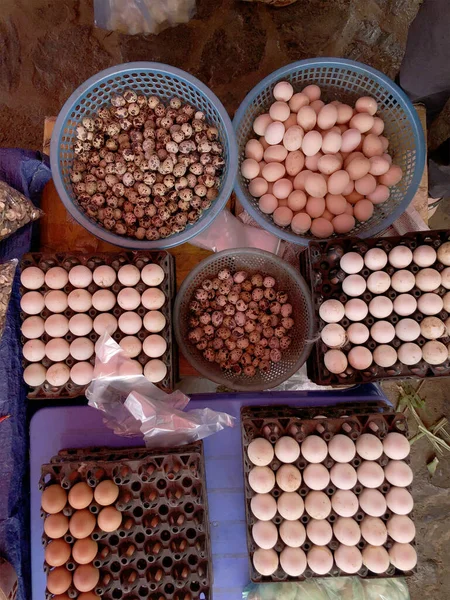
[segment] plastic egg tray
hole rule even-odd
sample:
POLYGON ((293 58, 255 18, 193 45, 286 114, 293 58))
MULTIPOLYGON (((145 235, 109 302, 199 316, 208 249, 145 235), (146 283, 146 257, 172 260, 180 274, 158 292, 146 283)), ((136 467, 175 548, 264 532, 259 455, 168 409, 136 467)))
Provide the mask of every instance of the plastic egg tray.
MULTIPOLYGON (((365 410, 362 403, 343 407, 303 409, 288 407, 243 407, 241 411, 245 493, 245 503, 247 527, 247 541, 250 560, 250 574, 252 582, 257 583, 295 581, 301 581, 314 577, 324 577, 349 576, 334 564, 332 570, 324 575, 316 575, 308 566, 300 577, 289 577, 280 566, 271 577, 263 576, 253 567, 253 555, 257 548, 252 536, 252 528, 257 520, 251 511, 250 502, 255 493, 248 483, 248 475, 254 465, 249 461, 247 450, 250 443, 256 438, 264 437, 274 445, 281 436, 293 437, 300 445, 307 436, 314 434, 319 436, 328 443, 335 434, 346 434, 355 442, 362 433, 374 434, 382 441, 389 432, 397 432, 406 436, 408 432, 407 421, 403 413, 389 413, 380 405, 379 412, 368 414, 360 413, 365 410)), ((356 575, 366 578, 378 578, 402 576, 414 574, 414 570, 409 572, 400 571, 391 564, 388 570, 381 574, 372 573, 363 565, 356 575)), ((309 463, 301 455, 293 464, 302 472, 309 463)), ((311 490, 302 479, 301 487, 296 491, 304 498, 311 490)), ((327 546, 332 553, 341 545, 334 535, 327 546)), ((322 463, 329 471, 335 463, 329 454, 322 463)), ((275 473, 282 464, 275 456, 269 466, 275 473)), ((364 461, 357 453, 350 463, 355 469, 364 461)), ((330 498, 337 490, 331 481, 324 491, 330 498)), ((384 495, 389 492, 391 485, 385 480, 378 490, 384 495)), ((286 546, 279 536, 274 550, 279 554, 286 546)), ((365 488, 358 481, 352 490, 358 497, 365 488)), ((360 523, 366 515, 360 507, 353 518, 360 523)), ((326 520, 332 525, 339 515, 332 509, 326 520)), ((270 494, 276 499, 283 493, 277 483, 270 494)), ((307 537, 301 548, 306 554, 313 545, 307 537)), ((312 519, 305 510, 299 521, 305 525, 312 519)), ((284 520, 278 512, 272 520, 278 528, 284 520)), ((383 453, 377 461, 383 468, 388 462, 388 457, 383 453)), ((390 519, 392 512, 388 509, 381 518, 385 523, 390 519)), ((366 542, 362 536, 357 546, 361 551, 367 546, 366 542)), ((393 545, 394 541, 389 536, 384 546, 387 550, 393 545)), ((410 463, 407 457, 404 462, 410 463)), ((411 512, 408 517, 414 518, 411 512)))
MULTIPOLYGON (((158 286, 166 296, 166 302, 160 310, 166 318, 166 325, 159 335, 163 336, 167 343, 167 350, 160 359, 167 365, 167 376, 156 385, 166 391, 171 392, 178 375, 178 364, 172 328, 172 307, 176 289, 175 274, 175 263, 173 257, 166 251, 147 252, 145 251, 129 252, 124 251, 119 253, 97 253, 93 254, 69 253, 48 254, 44 253, 34 253, 26 254, 21 263, 21 270, 31 266, 39 267, 44 273, 53 267, 60 266, 68 271, 73 267, 80 264, 93 270, 102 265, 109 265, 117 271, 125 264, 132 264, 141 270, 146 264, 153 263, 158 264, 165 271, 165 277, 162 283, 158 286)), ((45 381, 41 387, 29 388, 28 399, 60 399, 77 397, 84 394, 88 385, 78 385, 70 380, 64 385, 56 388, 45 381)), ((110 289, 116 296, 125 286, 117 280, 111 288, 101 288, 93 281, 86 289, 92 294, 100 289, 110 289)), ((136 358, 143 367, 151 359, 142 351, 136 358)), ((118 319, 124 311, 117 303, 110 312, 118 319)), ((143 326, 136 335, 142 342, 150 334, 143 326)), ((118 328, 112 337, 118 344, 125 335, 118 328)), ((141 294, 149 287, 141 280, 135 287, 141 294)), ((93 320, 102 312, 92 307, 87 313, 93 320)), ((71 368, 77 362, 70 354, 64 362, 71 368)), ((68 307, 62 314, 69 319, 77 313, 68 307)), ((87 337, 95 343, 99 336, 93 329, 87 337)), ((64 337, 69 344, 77 337, 69 331, 64 337)), ((147 311, 141 304, 135 311, 143 318, 147 311)), ((46 308, 39 314, 45 321, 52 313, 46 308)), ((62 291, 68 294, 75 288, 68 282, 62 291)), ((41 363, 47 368, 54 363, 45 356, 41 363)), ((45 331, 41 338, 45 344, 52 338, 45 331)), ((45 284, 38 291, 44 294, 51 289, 45 284)), ((23 368, 32 364, 23 357, 23 368)), ((22 321, 30 315, 21 311, 22 321)), ((95 352, 89 362, 95 365, 95 352)), ((30 290, 21 286, 22 295, 30 290)), ((23 344, 28 340, 22 335, 21 340, 23 344)))
MULTIPOLYGON (((300 270, 311 287, 316 326, 316 339, 326 323, 319 317, 319 307, 326 299, 335 299, 345 304, 350 298, 342 291, 342 282, 347 275, 339 268, 340 259, 345 253, 353 251, 363 256, 370 248, 382 248, 386 253, 402 243, 413 251, 419 245, 427 244, 437 250, 440 245, 450 240, 450 230, 413 232, 398 237, 376 238, 362 240, 357 238, 343 238, 318 242, 310 242, 308 250, 300 255, 300 270)), ((319 338, 313 348, 307 363, 308 377, 317 384, 326 385, 366 383, 388 378, 395 379, 434 377, 450 375, 450 359, 440 365, 430 365, 423 360, 412 366, 403 365, 399 360, 391 367, 385 369, 373 363, 366 371, 354 370, 349 364, 344 373, 337 375, 329 372, 325 367, 323 357, 328 348, 319 338)), ((369 329, 378 320, 369 314, 362 321, 369 329)), ((415 320, 419 323, 426 317, 418 310, 407 317, 415 320)), ((394 326, 402 317, 394 313, 384 319, 394 326)), ((364 345, 372 352, 379 345, 370 337, 364 345)), ((389 297, 392 301, 400 294, 390 287, 383 295, 389 297)), ((367 289, 361 298, 368 304, 375 295, 367 289)), ((417 300, 423 293, 416 286, 407 294, 412 294, 417 300)), ((397 270, 388 263, 383 270, 390 276, 397 270)), ((397 349, 403 343, 396 337, 388 344, 397 349)), ((415 274, 421 269, 412 262, 406 269, 415 274)), ((436 317, 444 321, 450 316, 446 311, 442 310, 436 317)), ((365 266, 360 273, 366 280, 372 272, 365 266)), ((422 335, 414 342, 421 347, 428 341, 422 335)), ((446 267, 437 261, 430 267, 440 271, 446 267)), ((349 342, 341 349, 346 355, 354 345, 349 342)), ((339 323, 346 329, 351 322, 345 317, 339 323)), ((448 290, 441 286, 436 292, 443 297, 448 290)), ((450 338, 439 338, 445 344, 450 343, 450 338)))
MULTIPOLYGON (((119 496, 114 505, 123 515, 120 530, 107 533, 97 529, 90 536, 99 543, 99 551, 92 564, 100 570, 100 581, 93 591, 104 600, 137 600, 141 598, 152 600, 207 600, 211 598, 212 578, 208 512, 203 449, 203 442, 197 443, 165 451, 150 451, 144 448, 126 449, 91 448, 84 450, 63 450, 42 467, 40 485, 41 491, 51 484, 59 484, 67 490, 77 483, 84 481, 94 488, 102 479, 112 479, 120 488, 119 496)), ((95 516, 102 507, 94 501, 87 507, 95 516)), ((78 592, 72 585, 67 592, 70 598, 77 598, 78 592)), ((77 568, 71 557, 65 566, 70 572, 77 568)), ((63 511, 69 518, 74 511, 68 504, 63 511)), ((44 532, 41 542, 45 548, 50 540, 44 532)), ((75 541, 68 532, 64 538, 70 545, 75 541)), ((50 568, 44 561, 44 571, 48 572, 50 568)), ((46 600, 51 600, 52 596, 46 591, 46 600)))

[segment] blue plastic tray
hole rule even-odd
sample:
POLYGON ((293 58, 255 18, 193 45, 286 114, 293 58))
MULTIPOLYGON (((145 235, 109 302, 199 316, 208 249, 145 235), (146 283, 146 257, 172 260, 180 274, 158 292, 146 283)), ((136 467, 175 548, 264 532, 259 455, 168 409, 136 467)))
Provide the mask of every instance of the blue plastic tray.
MULTIPOLYGON (((373 402, 375 406, 384 403, 389 410, 393 408, 376 385, 367 385, 336 392, 270 392, 258 394, 204 394, 191 397, 190 408, 203 408, 208 406, 235 416, 238 420, 235 428, 223 431, 205 440, 206 471, 214 577, 213 600, 241 600, 244 587, 249 583, 249 570, 247 550, 241 436, 239 417, 241 406, 258 405, 287 405, 308 407, 360 402, 373 402)), ((123 438, 116 436, 103 425, 101 412, 87 406, 68 406, 42 409, 33 416, 30 426, 31 542, 32 546, 32 600, 44 600, 46 580, 43 570, 44 554, 41 542, 42 530, 42 521, 40 517, 40 493, 38 487, 41 465, 47 462, 62 448, 86 447, 95 445, 116 447, 139 446, 137 438, 123 438)))

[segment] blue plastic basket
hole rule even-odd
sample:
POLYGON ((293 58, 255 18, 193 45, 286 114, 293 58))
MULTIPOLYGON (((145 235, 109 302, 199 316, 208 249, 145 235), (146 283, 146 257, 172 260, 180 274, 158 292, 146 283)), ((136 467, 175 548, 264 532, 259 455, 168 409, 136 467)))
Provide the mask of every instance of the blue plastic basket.
POLYGON ((209 226, 225 205, 232 191, 237 170, 237 161, 236 140, 231 121, 221 102, 210 89, 190 74, 171 66, 154 62, 136 62, 116 66, 100 72, 83 83, 68 99, 60 112, 52 135, 51 146, 51 165, 54 182, 59 195, 68 211, 80 224, 97 237, 115 245, 136 249, 167 249, 181 244, 194 237, 209 226), (223 145, 226 164, 221 180, 219 195, 195 224, 188 225, 184 231, 156 241, 140 240, 116 234, 107 230, 88 217, 77 204, 70 180, 70 169, 74 155, 72 148, 75 140, 75 128, 83 117, 95 114, 102 105, 109 104, 110 96, 127 88, 131 88, 145 95, 156 95, 166 101, 175 96, 180 98, 205 113, 207 121, 218 128, 220 141, 223 145))
MULTIPOLYGON (((380 72, 359 62, 337 58, 325 57, 300 61, 288 65, 270 74, 248 93, 236 113, 233 123, 237 136, 239 163, 244 159, 244 151, 246 142, 255 136, 252 127, 255 117, 267 111, 270 105, 274 101, 272 91, 277 82, 287 79, 293 86, 295 91, 301 91, 307 84, 318 84, 322 90, 322 97, 327 101, 338 100, 353 104, 360 95, 369 95, 377 100, 379 108, 378 113, 385 122, 385 136, 390 140, 389 151, 395 161, 403 170, 403 177, 400 183, 392 188, 390 198, 387 202, 376 206, 372 217, 368 222, 360 223, 348 234, 362 238, 373 237, 385 230, 403 213, 413 199, 421 179, 425 161, 426 151, 424 135, 420 121, 412 104, 399 87, 391 80, 380 72)), ((258 224, 280 238, 293 243, 307 246, 310 239, 315 239, 310 235, 296 235, 290 229, 277 226, 271 217, 262 213, 258 207, 258 200, 251 196, 248 190, 248 182, 242 176, 239 170, 234 191, 241 203, 258 224)))

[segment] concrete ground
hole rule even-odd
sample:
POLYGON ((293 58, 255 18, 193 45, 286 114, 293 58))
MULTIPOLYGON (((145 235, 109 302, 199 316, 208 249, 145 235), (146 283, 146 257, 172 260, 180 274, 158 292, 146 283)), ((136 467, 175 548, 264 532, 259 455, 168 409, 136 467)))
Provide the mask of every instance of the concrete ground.
MULTIPOLYGON (((157 36, 131 36, 95 29, 92 0, 0 0, 0 145, 41 149, 44 117, 57 114, 64 102, 77 86, 96 72, 122 62, 149 60, 165 62, 191 72, 212 88, 232 116, 248 91, 266 75, 289 62, 315 56, 342 56, 365 62, 394 77, 402 59, 408 28, 422 0, 301 0, 289 7, 277 9, 257 3, 247 3, 236 0, 197 0, 197 16, 187 24, 166 31, 157 36)), ((426 466, 431 454, 428 442, 422 440, 413 446, 412 461, 415 473, 415 517, 418 530, 417 543, 420 559, 417 575, 409 580, 412 600, 421 600, 426 596, 435 600, 450 599, 450 514, 449 509, 450 465, 449 456, 442 457, 435 476, 430 480, 426 466)), ((421 390, 427 401, 426 419, 430 424, 448 413, 446 402, 447 379, 429 379, 421 390)), ((390 399, 395 400, 397 396, 396 384, 382 385, 390 399)), ((449 203, 443 204, 433 223, 442 228, 441 214, 450 210, 449 203)))

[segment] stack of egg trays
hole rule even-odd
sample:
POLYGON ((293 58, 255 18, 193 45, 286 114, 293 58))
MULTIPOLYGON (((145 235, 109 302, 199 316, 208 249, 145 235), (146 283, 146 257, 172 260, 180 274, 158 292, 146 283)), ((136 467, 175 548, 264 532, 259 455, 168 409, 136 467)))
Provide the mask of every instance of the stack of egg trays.
MULTIPOLYGON (((354 441, 364 433, 376 434, 382 441, 389 432, 397 432, 407 437, 408 431, 407 420, 403 413, 388 412, 384 403, 379 401, 378 405, 361 403, 332 407, 297 408, 282 406, 242 407, 241 412, 241 427, 243 454, 245 502, 247 529, 247 542, 250 559, 250 580, 255 583, 302 581, 316 577, 349 576, 334 565, 332 570, 326 575, 316 575, 308 567, 300 577, 289 577, 280 566, 272 576, 263 576, 253 567, 253 555, 257 548, 252 536, 252 528, 257 520, 251 512, 250 501, 255 494, 248 482, 248 475, 253 466, 249 460, 247 450, 249 445, 255 438, 263 437, 274 445, 281 436, 293 437, 300 444, 310 434, 318 434, 328 443, 335 434, 340 433, 347 435, 354 441), (372 412, 366 413, 366 408, 372 412)), ((384 574, 371 573, 364 565, 356 575, 366 578, 379 578, 407 576, 411 575, 416 571, 406 572, 398 570, 392 564, 384 574)), ((308 464, 301 455, 294 464, 301 472, 308 464)), ((332 553, 340 545, 334 535, 328 546, 332 553)), ((390 491, 390 484, 386 481, 377 489, 385 495, 390 491)), ((303 481, 298 492, 304 498, 310 489, 303 481)), ((331 497, 337 489, 331 482, 324 492, 331 497)), ((350 464, 356 468, 364 461, 357 454, 350 464)), ((285 548, 284 542, 279 538, 274 550, 279 553, 285 548)), ((328 455, 323 463, 329 470, 334 465, 333 459, 328 455)), ((281 466, 280 461, 275 457, 269 466, 275 471, 281 466)), ((366 514, 359 509, 353 518, 360 523, 366 514)), ((338 515, 332 510, 327 519, 331 525, 336 521, 338 515)), ((278 528, 284 519, 277 513, 272 521, 278 528)), ((282 492, 277 483, 271 493, 277 499, 282 492)), ((384 468, 389 459, 383 454, 377 461, 384 468)), ((305 512, 299 520, 306 526, 310 519, 309 515, 305 512)), ((307 552, 313 544, 307 538, 301 548, 307 552)), ((357 496, 364 488, 358 482, 352 490, 357 496)), ((393 545, 394 541, 389 536, 384 546, 387 550, 393 545)), ((362 537, 357 546, 361 551, 367 544, 362 537)), ((386 523, 392 514, 388 509, 382 518, 386 523)), ((413 512, 408 516, 413 519, 413 512)), ((406 487, 411 493, 411 487, 406 487)), ((409 465, 409 458, 405 459, 409 465)))
MULTIPOLYGON (((203 446, 201 441, 186 446, 162 451, 150 451, 146 448, 116 449, 106 448, 64 449, 41 468, 40 490, 44 490, 48 485, 59 484, 67 490, 80 481, 84 481, 94 488, 102 479, 111 479, 121 488, 115 506, 123 515, 122 525, 118 531, 107 533, 97 529, 90 536, 99 544, 99 552, 93 563, 100 571, 100 580, 94 592, 105 600, 139 600, 144 597, 153 600, 210 600, 212 591, 212 567, 203 446)), ((88 508, 95 515, 103 508, 93 501, 88 508)), ((44 532, 41 540, 44 547, 51 541, 44 532)), ((69 597, 75 598, 78 593, 72 586, 68 591, 69 597)), ((76 566, 70 558, 65 567, 73 571, 76 566)), ((69 505, 63 511, 69 518, 73 511, 69 505)), ((75 542, 69 532, 64 538, 69 543, 75 542)), ((52 596, 47 591, 45 600, 51 600, 52 596)), ((44 562, 44 569, 47 573, 50 567, 44 562)))
MULTIPOLYGON (((167 342, 167 349, 161 359, 167 366, 167 376, 156 385, 165 391, 171 392, 178 377, 178 355, 172 325, 172 312, 176 289, 175 262, 172 256, 166 251, 151 252, 141 251, 128 252, 124 251, 117 253, 95 253, 91 254, 71 253, 31 253, 24 255, 21 264, 21 270, 31 266, 37 266, 45 272, 52 267, 59 266, 69 271, 73 267, 79 264, 84 265, 93 270, 100 265, 109 265, 117 271, 125 264, 133 264, 141 270, 146 264, 153 263, 158 264, 164 270, 165 276, 164 281, 158 286, 166 296, 166 302, 160 310, 166 318, 166 326, 160 334, 167 342)), ((29 389, 28 399, 68 399, 83 395, 88 385, 78 385, 69 380, 64 386, 55 387, 46 382, 41 386, 29 389)), ((136 359, 144 366, 150 359, 142 350, 136 359)), ((117 280, 110 289, 117 296, 120 290, 125 287, 117 280)), ((117 303, 111 312, 118 319, 124 311, 117 303)), ((142 342, 149 334, 143 326, 136 335, 142 342)), ((141 294, 149 287, 141 280, 135 287, 141 294)), ((118 330, 112 336, 117 343, 127 335, 118 330)), ((101 312, 92 307, 87 313, 93 320, 101 312)), ((87 290, 92 294, 101 288, 92 281, 87 290)), ((143 318, 147 311, 141 304, 135 311, 143 318)), ((68 319, 77 313, 68 307, 63 313, 68 319)), ((64 337, 70 344, 76 337, 69 331, 64 337)), ((69 355, 65 362, 70 368, 77 362, 69 355)), ((45 306, 40 316, 45 320, 51 313, 45 306)), ((93 329, 88 337, 95 343, 99 337, 93 329)), ((44 356, 42 363, 47 369, 53 362, 44 356)), ((63 291, 68 294, 75 288, 68 282, 63 291)), ((41 338, 46 344, 51 338, 45 331, 41 338)), ((45 293, 50 289, 45 285, 37 291, 45 293)), ((24 369, 31 363, 23 358, 22 363, 24 369)), ((30 316, 21 311, 22 321, 30 316)), ((21 286, 21 296, 29 290, 21 286)), ((89 362, 95 364, 95 352, 89 362)), ((23 345, 27 341, 22 334, 21 339, 23 345)))
MULTIPOLYGON (((325 368, 323 357, 328 348, 320 338, 320 332, 326 324, 319 316, 319 307, 326 299, 336 299, 344 304, 350 299, 342 290, 342 282, 346 275, 339 267, 340 258, 347 252, 356 252, 362 256, 371 248, 381 248, 387 253, 400 244, 405 245, 413 251, 419 245, 428 244, 436 250, 442 244, 450 240, 450 230, 412 232, 396 237, 360 239, 356 238, 341 238, 310 242, 307 250, 300 255, 300 270, 311 288, 316 327, 316 341, 307 362, 308 377, 314 382, 321 385, 347 385, 372 382, 387 378, 391 379, 420 378, 450 375, 450 359, 440 365, 430 365, 423 360, 412 366, 407 366, 398 361, 391 367, 385 369, 373 363, 365 372, 354 369, 349 365, 343 374, 332 374, 325 368)), ((417 310, 407 318, 415 319, 419 324, 425 316, 417 310)), ((367 289, 361 298, 368 304, 375 295, 367 289)), ((369 314, 362 322, 370 329, 376 319, 369 314)), ((401 317, 393 313, 385 319, 395 326, 401 317)), ((365 345, 373 352, 378 344, 370 337, 365 345)), ((390 288, 385 294, 393 301, 399 293, 390 288)), ((423 293, 415 286, 409 293, 417 299, 423 293)), ((388 263, 383 270, 391 276, 396 270, 388 263)), ((435 316, 444 321, 450 316, 445 310, 435 316)), ((396 336, 390 344, 396 349, 402 344, 396 336)), ((407 269, 416 274, 420 267, 412 263, 407 269)), ((360 273, 366 280, 371 271, 365 267, 360 273)), ((441 272, 445 267, 437 261, 432 267, 441 272)), ((340 323, 345 329, 351 323, 345 316, 340 323)), ((351 350, 352 344, 348 343, 341 350, 346 354, 351 350)), ((421 347, 427 340, 421 336, 415 341, 421 347)), ((437 292, 442 296, 448 291, 441 286, 437 292)), ((439 340, 446 344, 450 342, 450 338, 443 338, 439 340)))

